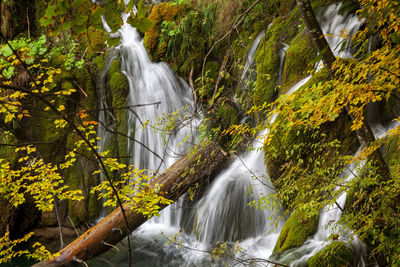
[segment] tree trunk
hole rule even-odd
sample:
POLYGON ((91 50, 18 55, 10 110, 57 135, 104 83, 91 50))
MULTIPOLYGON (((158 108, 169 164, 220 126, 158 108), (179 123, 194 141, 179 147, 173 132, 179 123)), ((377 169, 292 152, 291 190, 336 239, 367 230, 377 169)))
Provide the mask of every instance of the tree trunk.
MULTIPOLYGON (((298 5, 303 19, 310 34, 310 38, 321 55, 323 62, 327 68, 331 78, 334 79, 335 75, 332 66, 335 60, 335 57, 326 40, 313 12, 310 0, 296 0, 297 4, 298 5)), ((386 180, 391 176, 387 165, 379 150, 375 150, 368 158, 376 169, 376 173, 381 177, 377 178, 382 181, 386 180)), ((362 147, 369 147, 375 140, 371 129, 364 117, 362 127, 355 132, 362 147)), ((387 262, 384 256, 379 253, 376 258, 380 266, 386 266, 387 262)), ((349 111, 350 110, 349 106, 346 106, 346 112, 353 121, 355 117, 351 115, 349 111)), ((377 244, 366 244, 370 247, 375 247, 377 244)), ((368 243, 370 241, 364 240, 368 243)))
MULTIPOLYGON (((220 169, 222 164, 228 159, 227 154, 220 149, 216 144, 212 143, 204 147, 200 148, 195 152, 189 152, 154 180, 151 184, 152 186, 161 185, 161 191, 166 193, 165 197, 175 201, 191 187, 197 183, 201 183, 220 169)), ((117 208, 95 226, 88 230, 81 236, 59 252, 59 256, 53 259, 39 263, 33 266, 62 266, 69 265, 75 262, 80 262, 91 258, 102 253, 111 248, 110 244, 114 245, 118 243, 130 233, 125 222, 120 208, 117 208)), ((127 218, 130 230, 136 229, 147 220, 143 215, 131 210, 131 205, 123 205, 127 218)), ((165 206, 160 207, 165 209, 165 206)))
MULTIPOLYGON (((298 5, 303 19, 309 32, 311 40, 318 51, 322 56, 322 60, 326 67, 332 79, 336 78, 332 69, 332 66, 336 59, 317 21, 312 9, 311 5, 310 0, 296 0, 297 4, 298 5)), ((371 143, 375 141, 372 131, 366 120, 364 118, 363 122, 362 127, 356 131, 356 135, 362 147, 368 147, 371 143)), ((377 168, 377 172, 381 177, 383 179, 387 179, 390 175, 390 173, 386 163, 383 158, 379 150, 375 150, 371 155, 369 159, 373 161, 373 163, 377 168)), ((349 112, 349 108, 347 105, 346 110, 351 119, 354 120, 354 118, 349 112)))

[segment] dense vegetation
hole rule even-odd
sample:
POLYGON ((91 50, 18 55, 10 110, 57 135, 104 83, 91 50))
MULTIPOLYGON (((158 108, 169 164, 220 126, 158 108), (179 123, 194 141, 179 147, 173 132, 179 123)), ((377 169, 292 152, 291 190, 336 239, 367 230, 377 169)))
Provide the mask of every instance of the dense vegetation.
MULTIPOLYGON (((289 216, 274 249, 275 258, 286 251, 300 246, 316 231, 320 210, 327 205, 335 205, 338 196, 347 191, 347 199, 340 222, 334 222, 351 230, 368 248, 369 261, 384 266, 398 266, 400 261, 400 211, 397 203, 400 196, 400 128, 396 127, 381 138, 365 137, 371 123, 367 115, 372 106, 377 107, 382 125, 398 121, 400 84, 400 11, 398 1, 356 0, 343 1, 340 12, 344 14, 356 14, 363 23, 352 39, 346 31, 341 32, 342 47, 351 46, 353 58, 338 58, 317 72, 314 67, 327 53, 315 46, 298 5, 302 1, 194 0, 171 1, 155 4, 150 1, 131 1, 127 6, 121 1, 94 4, 90 1, 37 1, 1 0, 0 87, 0 263, 25 254, 39 261, 54 256, 37 241, 26 242, 32 237, 31 231, 38 227, 65 227, 86 230, 86 224, 99 216, 103 196, 107 207, 117 207, 128 201, 135 211, 149 217, 158 215, 161 206, 171 203, 158 188, 149 186, 151 175, 130 165, 123 156, 127 154, 126 98, 129 88, 125 76, 121 73, 119 60, 106 61, 118 39, 111 39, 103 28, 101 16, 105 17, 114 33, 121 25, 120 13, 131 12, 137 4, 136 15, 131 14, 128 22, 142 32, 145 46, 153 61, 167 61, 175 72, 193 85, 197 108, 205 117, 199 130, 202 142, 214 141, 231 154, 241 153, 261 130, 268 129, 263 148, 267 169, 277 194, 272 198, 263 198, 253 206, 272 205, 277 197, 283 203, 289 216), (99 152, 97 131, 100 94, 105 99, 114 134, 103 152, 99 152), (244 86, 241 78, 247 53, 254 40, 263 30, 263 35, 256 53, 251 81, 244 86), (312 73, 312 78, 299 89, 290 95, 285 94, 293 85, 312 73), (342 175, 351 164, 359 166, 353 179, 345 180, 342 175), (109 63, 104 89, 99 88, 99 73, 109 63), (287 43, 286 58, 282 74, 280 53, 287 43), (106 181, 100 185, 100 171, 106 181)), ((352 250, 334 234, 332 243, 307 261, 308 266, 352 266, 352 250)), ((335 1, 310 1, 315 13, 335 1)), ((175 126, 172 114, 164 129, 167 134, 173 132, 175 126)), ((191 199, 203 189, 191 188, 191 199)), ((59 248, 47 248, 54 252, 59 248)))

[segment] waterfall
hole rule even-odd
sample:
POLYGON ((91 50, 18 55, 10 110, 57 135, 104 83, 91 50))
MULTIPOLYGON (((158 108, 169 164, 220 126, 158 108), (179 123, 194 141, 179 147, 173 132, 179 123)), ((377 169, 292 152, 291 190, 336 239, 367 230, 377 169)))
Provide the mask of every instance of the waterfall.
POLYGON ((129 14, 123 14, 124 23, 117 33, 112 32, 103 18, 104 28, 109 32, 111 37, 120 37, 122 42, 115 48, 120 52, 121 70, 128 80, 129 86, 128 106, 137 108, 130 110, 128 117, 128 137, 128 149, 132 164, 137 168, 161 172, 173 163, 189 147, 184 144, 178 145, 186 138, 190 144, 196 136, 198 119, 191 120, 192 124, 184 121, 184 114, 192 113, 193 103, 191 90, 184 80, 176 76, 167 64, 163 62, 157 63, 152 62, 143 45, 143 41, 136 29, 132 27, 126 21, 129 14), (170 119, 176 121, 175 128, 171 130, 171 135, 165 134, 165 129, 160 129, 161 122, 170 119), (175 114, 169 118, 169 114, 175 114))
POLYGON ((278 85, 281 85, 282 83, 282 78, 284 67, 285 62, 286 58, 286 52, 289 47, 289 45, 285 44, 283 44, 283 48, 280 51, 280 66, 278 76, 278 85))
MULTIPOLYGON (((255 79, 255 55, 257 51, 258 45, 259 47, 260 42, 265 35, 265 31, 262 31, 256 38, 252 44, 246 58, 246 60, 242 74, 240 80, 240 85, 242 90, 247 88, 248 87, 247 83, 255 79)), ((269 24, 268 29, 270 26, 269 24)))

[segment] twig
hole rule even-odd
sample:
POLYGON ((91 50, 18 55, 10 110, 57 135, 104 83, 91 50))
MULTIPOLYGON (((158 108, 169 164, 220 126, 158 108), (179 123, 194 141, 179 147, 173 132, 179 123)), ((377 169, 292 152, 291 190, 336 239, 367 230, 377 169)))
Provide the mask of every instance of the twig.
POLYGON ((61 249, 64 248, 64 243, 62 231, 62 226, 61 221, 59 216, 58 207, 58 202, 56 198, 57 197, 52 198, 54 199, 54 209, 56 216, 57 221, 59 229, 60 239, 60 245, 61 249))
POLYGON ((75 232, 78 238, 80 236, 72 220, 69 215, 67 216, 72 225, 75 232))
POLYGON ((77 86, 87 99, 88 96, 87 94, 80 85, 75 81, 73 81, 74 85, 77 86))
POLYGON ((227 50, 222 63, 219 70, 218 77, 216 82, 214 91, 211 100, 212 98, 212 102, 214 102, 214 98, 215 98, 218 92, 220 81, 221 83, 222 78, 222 74, 225 68, 228 61, 230 54, 231 50, 230 48, 227 50))
POLYGON ((27 25, 28 29, 28 39, 30 39, 30 23, 28 10, 28 6, 27 5, 26 12, 27 25))
MULTIPOLYGON (((262 262, 270 264, 274 264, 276 266, 288 267, 290 266, 286 265, 280 263, 274 262, 270 260, 259 258, 241 259, 237 257, 230 255, 226 253, 222 253, 218 255, 220 255, 240 263, 247 263, 251 264, 257 262, 262 262)), ((160 234, 169 242, 180 247, 193 251, 205 253, 212 255, 213 253, 212 251, 208 250, 203 250, 190 247, 182 244, 170 239, 162 233, 160 234)))
POLYGON ((120 252, 119 248, 116 246, 108 243, 104 241, 101 243, 104 243, 102 244, 113 248, 117 250, 117 252, 120 252))
POLYGON ((193 104, 193 108, 195 114, 197 111, 197 98, 194 85, 193 80, 193 78, 194 68, 192 68, 189 75, 189 83, 192 90, 193 98, 194 103, 193 104))
POLYGON ((84 264, 86 267, 89 267, 87 263, 86 262, 75 257, 74 256, 73 261, 77 261, 76 262, 84 264))

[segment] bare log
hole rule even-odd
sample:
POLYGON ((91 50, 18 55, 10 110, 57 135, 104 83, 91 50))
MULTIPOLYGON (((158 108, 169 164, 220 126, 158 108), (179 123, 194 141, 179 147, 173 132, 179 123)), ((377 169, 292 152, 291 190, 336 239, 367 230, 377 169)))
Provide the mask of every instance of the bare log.
MULTIPOLYGON (((215 144, 211 143, 194 151, 189 152, 180 159, 152 182, 151 186, 160 185, 163 192, 167 192, 165 197, 175 201, 182 195, 192 186, 208 178, 221 168, 221 165, 228 159, 227 154, 223 151, 215 144)), ((130 233, 125 222, 120 207, 111 213, 96 225, 88 230, 81 236, 59 252, 59 256, 44 262, 33 265, 37 267, 44 266, 65 266, 72 265, 74 262, 87 260, 106 251, 119 242, 130 233)), ((123 207, 126 213, 129 229, 133 230, 137 228, 147 220, 144 216, 132 210, 130 205, 124 203, 123 207)), ((165 209, 165 206, 160 207, 165 209)))

